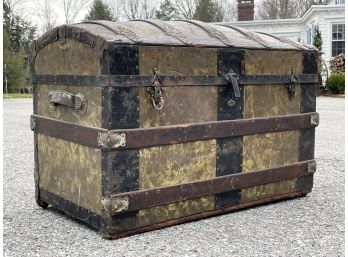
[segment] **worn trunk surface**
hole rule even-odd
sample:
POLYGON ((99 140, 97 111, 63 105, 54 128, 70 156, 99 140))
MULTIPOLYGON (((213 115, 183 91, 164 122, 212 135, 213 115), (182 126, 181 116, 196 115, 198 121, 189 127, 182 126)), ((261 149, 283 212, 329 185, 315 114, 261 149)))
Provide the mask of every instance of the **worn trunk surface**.
POLYGON ((313 174, 316 168, 314 157, 314 130, 319 121, 315 108, 315 95, 318 54, 315 49, 289 40, 260 33, 254 33, 226 25, 207 24, 196 21, 169 21, 144 20, 119 23, 96 21, 58 27, 41 37, 31 48, 34 98, 34 114, 30 124, 35 134, 35 173, 36 201, 42 208, 51 205, 99 230, 105 238, 115 238, 159 228, 273 201, 308 194, 313 186, 313 174), (155 81, 154 70, 162 80, 164 105, 160 111, 154 108, 148 88, 155 81), (52 96, 61 92, 66 97, 57 103, 52 102, 52 96), (78 102, 84 99, 82 112, 78 102), (294 96, 289 90, 295 85, 294 96))

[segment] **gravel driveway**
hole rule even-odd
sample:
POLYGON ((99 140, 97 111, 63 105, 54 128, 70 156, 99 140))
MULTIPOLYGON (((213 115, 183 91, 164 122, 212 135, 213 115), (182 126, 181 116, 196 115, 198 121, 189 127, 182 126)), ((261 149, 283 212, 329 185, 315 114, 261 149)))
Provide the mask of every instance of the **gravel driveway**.
POLYGON ((224 215, 112 241, 103 240, 96 232, 52 209, 43 210, 34 203, 33 159, 33 135, 29 127, 29 117, 32 112, 31 99, 24 100, 4 100, 4 256, 47 256, 51 257, 62 256, 220 256, 344 256, 344 98, 319 97, 316 110, 320 113, 320 123, 316 133, 316 156, 318 167, 315 177, 313 193, 304 197, 248 209, 224 215))

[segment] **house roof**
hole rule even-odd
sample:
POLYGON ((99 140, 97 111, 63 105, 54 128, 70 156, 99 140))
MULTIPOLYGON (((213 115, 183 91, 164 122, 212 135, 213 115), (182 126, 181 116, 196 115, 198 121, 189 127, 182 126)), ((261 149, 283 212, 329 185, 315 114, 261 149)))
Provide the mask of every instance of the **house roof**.
MULTIPOLYGON (((343 13, 345 9, 345 5, 312 5, 308 11, 300 18, 288 19, 282 19, 262 20, 242 21, 238 21, 226 23, 222 23, 225 24, 232 24, 239 25, 237 24, 244 25, 253 25, 257 23, 258 25, 262 25, 262 24, 266 25, 273 24, 296 24, 303 23, 307 20, 313 15, 318 12, 339 11, 343 11, 343 13)), ((344 17, 344 12, 343 14, 343 19, 344 17)), ((220 23, 215 23, 218 24, 220 23)))

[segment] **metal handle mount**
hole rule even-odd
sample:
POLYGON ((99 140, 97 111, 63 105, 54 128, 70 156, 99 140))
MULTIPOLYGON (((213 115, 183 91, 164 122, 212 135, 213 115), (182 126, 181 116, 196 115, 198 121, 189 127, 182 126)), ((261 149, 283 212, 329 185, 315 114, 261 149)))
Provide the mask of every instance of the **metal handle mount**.
POLYGON ((59 90, 55 90, 57 91, 51 91, 49 94, 49 101, 50 109, 52 110, 56 110, 56 107, 60 105, 60 106, 64 106, 76 110, 80 113, 82 114, 86 112, 88 103, 86 97, 82 94, 81 93, 73 94, 65 91, 59 90))

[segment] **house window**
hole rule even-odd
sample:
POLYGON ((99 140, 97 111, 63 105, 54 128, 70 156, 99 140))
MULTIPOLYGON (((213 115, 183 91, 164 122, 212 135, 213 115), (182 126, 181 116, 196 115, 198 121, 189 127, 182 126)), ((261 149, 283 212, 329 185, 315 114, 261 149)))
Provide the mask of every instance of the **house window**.
POLYGON ((335 0, 335 4, 338 5, 344 5, 345 4, 345 0, 335 0))
POLYGON ((313 39, 315 28, 315 24, 313 23, 314 24, 310 24, 306 31, 307 44, 312 45, 313 41, 313 39))
POLYGON ((305 42, 309 45, 313 44, 312 43, 312 34, 311 27, 307 28, 306 32, 307 42, 305 42))
POLYGON ((333 57, 341 53, 345 53, 345 24, 333 24, 332 27, 332 57, 333 57))

